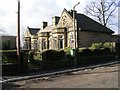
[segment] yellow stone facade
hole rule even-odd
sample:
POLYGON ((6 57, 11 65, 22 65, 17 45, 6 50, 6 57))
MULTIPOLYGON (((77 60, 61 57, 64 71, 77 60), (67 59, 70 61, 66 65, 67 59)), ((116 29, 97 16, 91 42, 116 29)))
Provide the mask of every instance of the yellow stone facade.
MULTIPOLYGON (((37 49, 41 50, 48 49, 63 49, 67 47, 74 47, 74 41, 75 41, 74 37, 73 24, 73 20, 72 15, 73 11, 68 11, 65 9, 64 9, 60 17, 56 16, 52 18, 52 25, 48 26, 48 24, 47 22, 43 22, 43 24, 40 30, 36 29, 39 31, 35 34, 37 35, 31 35, 28 29, 23 36, 27 39, 26 40, 25 42, 29 43, 27 48, 30 49, 37 49)), ((82 15, 76 12, 75 27, 77 40, 76 38, 77 45, 75 46, 80 47, 86 47, 90 46, 93 42, 102 42, 111 41, 112 33, 114 33, 113 31, 99 24, 95 21, 84 15, 82 15), (99 27, 97 28, 101 30, 102 31, 95 29, 96 27, 94 25, 94 24, 99 27), (82 17, 87 18, 86 21, 82 20, 82 17), (93 22, 93 26, 90 26, 88 25, 93 22), (84 22, 85 24, 87 26, 84 26, 84 22), (92 31, 91 29, 92 27, 93 29, 92 31), (102 30, 102 29, 106 29, 104 30, 102 30), (87 29, 85 28, 88 27, 87 29), (81 24, 82 22, 82 26, 81 24), (90 29, 88 28, 90 27, 90 29)))

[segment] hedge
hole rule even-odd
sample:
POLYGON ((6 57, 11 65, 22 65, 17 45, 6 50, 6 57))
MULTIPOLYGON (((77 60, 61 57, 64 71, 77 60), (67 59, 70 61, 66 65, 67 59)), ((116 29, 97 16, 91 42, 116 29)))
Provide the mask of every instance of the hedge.
MULTIPOLYGON (((65 51, 50 50, 48 50, 42 53, 42 55, 43 60, 42 61, 42 66, 45 70, 46 69, 61 68, 70 66, 74 66, 74 57, 73 57, 68 53, 63 52, 65 51)), ((113 56, 109 48, 104 48, 106 49, 93 49, 95 50, 86 49, 82 50, 82 52, 77 51, 76 56, 77 61, 78 65, 89 64, 100 62, 102 62, 114 59, 114 54, 113 56)))
POLYGON ((63 60, 65 56, 65 52, 63 50, 59 51, 55 50, 46 50, 48 51, 44 51, 42 54, 42 60, 46 62, 56 61, 60 61, 63 60))
POLYGON ((6 52, 8 51, 5 51, 1 52, 0 53, 2 53, 2 74, 5 75, 13 75, 18 74, 18 66, 19 65, 21 65, 20 72, 22 73, 27 71, 28 67, 28 56, 26 51, 21 51, 21 62, 19 62, 19 64, 18 63, 17 58, 17 52, 15 51, 10 51, 6 52))
POLYGON ((101 56, 92 56, 82 57, 78 57, 78 60, 77 58, 78 65, 88 64, 92 64, 100 62, 104 62, 109 61, 114 59, 114 56, 112 55, 101 55, 103 56, 99 55, 101 56))
POLYGON ((42 68, 45 69, 55 69, 67 67, 73 66, 73 60, 71 60, 71 56, 69 54, 65 55, 67 54, 62 50, 60 51, 54 50, 46 50, 48 51, 44 51, 42 54, 42 59, 43 57, 42 64, 42 68))
POLYGON ((8 51, 3 52, 5 51, 1 52, 0 53, 2 53, 2 61, 3 65, 5 63, 14 63, 12 64, 17 63, 17 52, 16 51, 12 51, 8 52, 10 51, 6 52, 8 51))

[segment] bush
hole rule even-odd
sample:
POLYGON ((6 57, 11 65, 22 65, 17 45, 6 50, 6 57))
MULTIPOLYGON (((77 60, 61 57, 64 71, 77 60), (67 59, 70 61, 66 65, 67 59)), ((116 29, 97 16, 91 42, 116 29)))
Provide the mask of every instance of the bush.
POLYGON ((69 61, 74 59, 75 58, 70 55, 71 54, 66 54, 66 59, 69 60, 69 61))
POLYGON ((2 53, 2 63, 14 63, 12 64, 17 63, 17 52, 16 51, 12 51, 8 52, 10 51, 3 52, 5 51, 1 52, 0 53, 2 53))
POLYGON ((94 55, 103 55, 103 51, 99 49, 94 49, 94 55))
POLYGON ((65 56, 65 52, 63 50, 59 51, 55 50, 46 50, 48 51, 44 51, 42 54, 42 60, 49 62, 52 61, 61 61, 65 56))
POLYGON ((104 48, 102 51, 104 55, 108 54, 107 55, 111 53, 111 50, 108 48, 104 48))
POLYGON ((55 69, 62 68, 70 66, 72 66, 73 63, 72 60, 66 60, 67 57, 67 59, 71 59, 71 55, 70 54, 66 54, 66 58, 65 57, 65 52, 63 50, 59 51, 55 50, 46 50, 48 51, 44 51, 42 54, 42 59, 43 57, 42 62, 42 68, 45 69, 55 69))
POLYGON ((95 49, 94 51, 94 55, 107 55, 111 54, 111 50, 109 48, 106 48, 102 49, 95 49))
POLYGON ((71 48, 67 47, 64 49, 64 51, 66 54, 70 54, 70 52, 71 48))
POLYGON ((86 49, 82 50, 82 55, 85 56, 92 56, 93 54, 93 52, 89 49, 86 49))

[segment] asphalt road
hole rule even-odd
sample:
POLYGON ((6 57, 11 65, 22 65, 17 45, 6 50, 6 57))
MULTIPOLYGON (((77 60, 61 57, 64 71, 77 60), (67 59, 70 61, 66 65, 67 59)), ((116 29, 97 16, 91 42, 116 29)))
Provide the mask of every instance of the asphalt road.
POLYGON ((6 90, 10 89, 13 90, 13 88, 117 88, 119 87, 118 82, 119 84, 118 79, 118 70, 119 72, 118 64, 115 64, 115 65, 103 67, 93 68, 95 69, 90 69, 74 72, 69 73, 65 74, 58 75, 46 77, 41 78, 37 78, 33 79, 20 81, 14 82, 10 85, 8 85, 6 90))

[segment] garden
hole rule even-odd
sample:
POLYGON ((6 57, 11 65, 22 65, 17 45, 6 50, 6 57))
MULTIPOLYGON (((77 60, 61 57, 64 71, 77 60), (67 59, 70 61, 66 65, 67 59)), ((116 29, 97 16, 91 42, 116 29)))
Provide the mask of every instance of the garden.
MULTIPOLYGON (((116 56, 119 56, 117 52, 119 47, 119 44, 116 44, 116 47, 115 44, 107 44, 109 43, 102 45, 104 44, 100 43, 98 44, 93 44, 89 47, 78 48, 74 50, 68 47, 62 50, 53 50, 51 49, 42 51, 38 50, 22 50, 21 53, 21 63, 20 61, 21 69, 21 73, 25 73, 37 70, 39 71, 41 70, 62 69, 60 68, 74 67, 75 61, 74 63, 75 59, 78 67, 79 66, 96 63, 108 61, 117 59, 116 58, 116 56), (71 52, 72 51, 74 52, 71 52)), ((18 73, 18 67, 17 54, 16 50, 1 50, 0 53, 2 54, 2 58, 0 58, 1 61, 2 59, 2 74, 5 75, 14 75, 18 73)))

